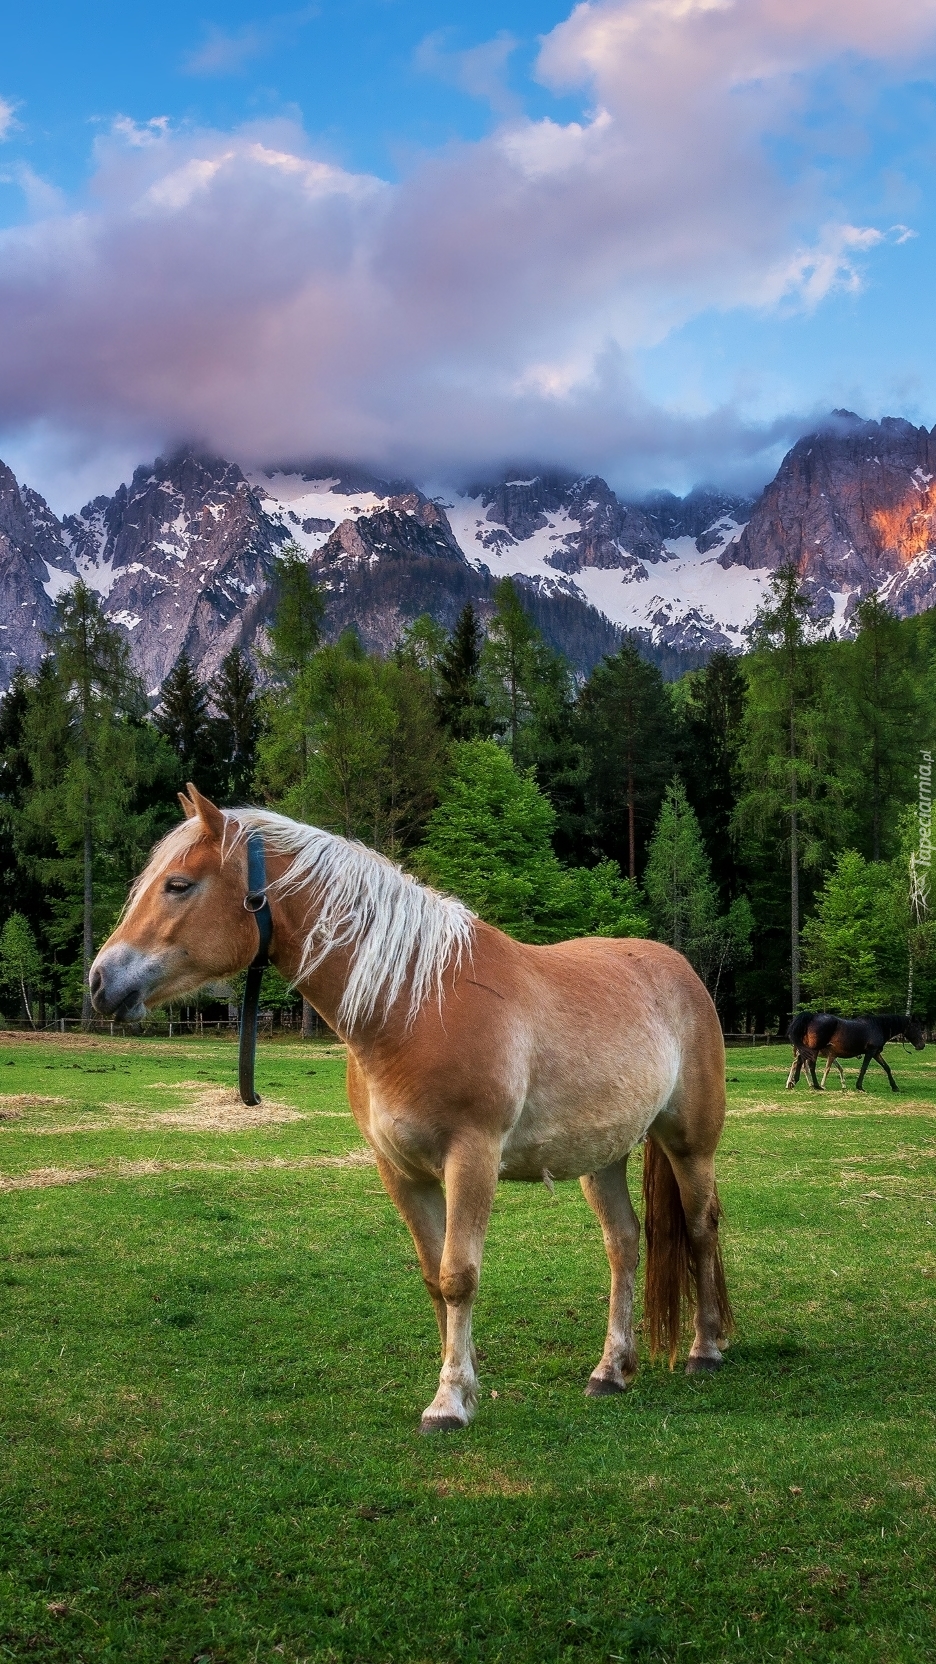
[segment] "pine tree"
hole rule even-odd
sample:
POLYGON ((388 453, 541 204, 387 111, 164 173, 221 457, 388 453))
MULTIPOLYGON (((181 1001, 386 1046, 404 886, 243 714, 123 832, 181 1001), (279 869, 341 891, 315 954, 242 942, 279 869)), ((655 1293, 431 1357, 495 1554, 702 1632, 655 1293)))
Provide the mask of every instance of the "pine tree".
POLYGON ((393 657, 397 665, 407 666, 422 673, 434 698, 438 703, 443 687, 441 665, 449 643, 449 638, 443 626, 435 621, 428 612, 417 616, 403 631, 394 650, 393 657))
POLYGON ((725 915, 720 914, 717 888, 712 879, 710 863, 703 844, 699 824, 680 780, 675 780, 667 790, 649 852, 643 881, 650 907, 650 917, 654 935, 686 955, 716 999, 726 967, 748 956, 753 919, 746 897, 737 897, 725 915))
POLYGON ((800 1002, 801 879, 804 861, 815 866, 821 857, 820 831, 834 781, 829 765, 829 741, 836 724, 827 720, 824 650, 809 645, 815 638, 808 597, 800 590, 796 565, 779 566, 769 584, 769 599, 757 614, 752 631, 752 651, 745 664, 748 691, 740 760, 745 789, 735 815, 740 830, 756 834, 759 829, 784 830, 787 839, 791 1008, 796 1011, 800 1002))
POLYGON ((481 651, 480 680, 490 712, 493 731, 504 734, 513 762, 522 767, 546 761, 546 753, 555 742, 560 727, 571 706, 571 676, 565 661, 549 647, 523 605, 517 585, 510 579, 501 580, 494 588, 495 606, 488 624, 488 634, 481 651))
POLYGON ((421 873, 440 887, 461 897, 487 921, 526 942, 549 942, 585 934, 624 936, 647 933, 635 888, 622 878, 617 864, 607 861, 592 869, 564 869, 552 849, 557 814, 534 778, 534 771, 515 768, 505 747, 492 740, 455 743, 449 773, 414 860, 421 873))
POLYGON ((580 694, 577 726, 584 752, 587 776, 585 789, 586 807, 592 840, 599 850, 620 859, 631 879, 636 879, 638 848, 652 828, 674 762, 676 741, 674 712, 658 668, 643 661, 633 643, 627 640, 616 655, 605 659, 594 671, 580 694))
POLYGON ((219 795, 223 804, 243 804, 250 799, 256 764, 256 752, 260 726, 260 702, 257 695, 256 678, 244 649, 235 647, 226 655, 210 685, 210 697, 219 715, 212 726, 218 759, 219 795))
POLYGON ((267 661, 274 680, 287 685, 302 672, 320 646, 324 611, 324 599, 321 589, 313 581, 306 557, 297 544, 286 544, 274 561, 273 588, 275 610, 268 631, 271 646, 267 661))
POLYGON ((0 700, 0 893, 16 900, 18 907, 28 918, 33 928, 41 932, 50 915, 45 889, 24 857, 21 814, 32 780, 27 747, 26 723, 31 701, 35 695, 36 684, 54 677, 53 661, 46 657, 35 676, 31 676, 21 667, 16 668, 7 692, 0 700))
POLYGON ((177 790, 193 779, 209 794, 214 787, 214 760, 207 692, 192 666, 187 650, 183 648, 175 665, 163 683, 158 709, 153 720, 157 730, 164 738, 177 760, 177 790))
POLYGON ((896 848, 897 825, 892 806, 906 800, 915 769, 924 709, 920 696, 920 679, 913 662, 914 640, 874 593, 862 599, 855 612, 859 630, 853 643, 844 644, 851 710, 843 745, 853 773, 852 792, 856 830, 867 855, 874 861, 882 860, 896 848))
POLYGON ((87 978, 94 950, 95 857, 104 858, 126 828, 127 815, 140 772, 135 728, 145 713, 145 696, 139 679, 132 670, 126 641, 104 616, 98 598, 80 581, 56 600, 56 631, 47 637, 51 655, 50 672, 38 679, 25 722, 25 744, 32 781, 22 811, 36 838, 53 836, 60 860, 45 863, 50 874, 57 871, 69 889, 67 870, 77 860, 81 873, 82 1021, 89 1024, 92 1013, 87 978))
POLYGON ((484 639, 482 628, 472 605, 468 602, 461 612, 447 644, 439 657, 437 668, 439 683, 437 698, 440 721, 448 733, 457 740, 489 737, 492 731, 491 718, 481 681, 481 656, 484 639))
POLYGON ((366 655, 355 633, 347 631, 337 643, 322 647, 289 689, 280 690, 266 702, 266 727, 260 742, 258 781, 268 800, 289 814, 369 844, 394 856, 414 842, 433 804, 444 748, 426 676, 412 665, 366 655))
POLYGON ((688 748, 681 772, 685 772, 688 795, 698 817, 703 839, 723 902, 726 906, 740 892, 741 880, 738 868, 737 835, 732 821, 739 789, 739 759, 745 700, 745 679, 738 657, 717 651, 704 669, 687 675, 684 715, 688 748))

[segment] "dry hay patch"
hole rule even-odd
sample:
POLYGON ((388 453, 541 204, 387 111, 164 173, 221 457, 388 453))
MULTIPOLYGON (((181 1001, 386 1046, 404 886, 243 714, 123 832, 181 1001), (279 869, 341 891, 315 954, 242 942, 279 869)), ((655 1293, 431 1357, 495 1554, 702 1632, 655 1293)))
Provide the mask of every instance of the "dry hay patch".
POLYGON ((359 1147, 339 1156, 326 1155, 297 1157, 250 1158, 238 1161, 166 1160, 155 1158, 129 1159, 123 1158, 99 1167, 73 1168, 44 1167, 16 1175, 0 1175, 0 1193, 56 1186, 102 1179, 134 1179, 158 1176, 165 1173, 191 1172, 229 1174, 275 1170, 335 1169, 372 1167, 376 1164, 373 1152, 368 1147, 359 1147))
POLYGON ((750 1099, 727 1108, 726 1119, 735 1119, 779 1115, 804 1118, 869 1118, 879 1116, 887 1117, 936 1118, 936 1105, 923 1100, 908 1098, 895 1103, 891 1094, 885 1099, 863 1094, 845 1093, 840 1096, 836 1091, 834 1104, 827 1101, 832 1094, 824 1094, 825 1101, 817 1094, 811 1094, 809 1099, 762 1102, 750 1099))
POLYGON ((157 1083, 162 1089, 194 1093, 184 1106, 174 1110, 156 1113, 151 1122, 154 1127, 173 1127, 186 1130, 237 1131, 255 1129, 269 1124, 291 1122, 306 1119, 304 1115, 282 1102, 264 1097, 258 1105, 246 1106, 234 1087, 208 1086, 198 1080, 172 1083, 157 1083))
POLYGON ((81 1169, 69 1169, 48 1167, 34 1170, 24 1174, 15 1176, 0 1175, 0 1192, 5 1192, 44 1188, 81 1182, 101 1176, 99 1170, 93 1168, 81 1169))
POLYGON ((69 1100, 60 1096, 49 1096, 23 1093, 21 1094, 0 1094, 0 1121, 19 1119, 26 1110, 39 1108, 56 1107, 66 1104, 69 1100))

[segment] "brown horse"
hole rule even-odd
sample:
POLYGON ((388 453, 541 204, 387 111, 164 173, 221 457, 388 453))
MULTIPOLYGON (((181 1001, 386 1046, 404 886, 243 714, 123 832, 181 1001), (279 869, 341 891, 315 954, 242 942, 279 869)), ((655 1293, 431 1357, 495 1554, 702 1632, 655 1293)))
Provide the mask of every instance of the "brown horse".
POLYGON ((647 1266, 644 1317, 650 1348, 676 1358, 685 1302, 693 1299, 695 1332, 686 1370, 717 1369, 731 1316, 720 1257, 714 1159, 725 1110, 724 1050, 714 1005, 685 959, 665 946, 642 940, 583 939, 550 946, 520 945, 361 845, 261 810, 221 811, 189 785, 185 821, 166 836, 132 889, 125 915, 91 967, 91 990, 97 1010, 125 1020, 249 964, 257 948, 258 926, 247 909, 247 837, 262 836, 273 921, 271 960, 348 1044, 347 1094, 361 1133, 373 1150, 383 1183, 411 1232, 440 1329, 443 1360, 438 1392, 421 1419, 423 1431, 467 1426, 476 1410, 478 1386, 470 1320, 497 1179, 539 1182, 577 1178, 601 1225, 611 1269, 610 1319, 604 1352, 585 1390, 594 1395, 623 1391, 638 1369, 631 1310, 640 1231, 625 1182, 628 1154, 643 1139, 647 1266))
POLYGON ((893 1093, 899 1090, 883 1052, 884 1045, 894 1039, 903 1039, 919 1050, 925 1049, 925 1040, 921 1022, 908 1015, 884 1015, 849 1019, 827 1013, 801 1013, 793 1018, 786 1034, 793 1047, 793 1060, 787 1082, 787 1089, 795 1088, 805 1064, 812 1087, 817 1090, 823 1089, 831 1067, 837 1068, 843 1090, 845 1079, 840 1060, 863 1056, 855 1090, 864 1091, 864 1077, 873 1058, 887 1075, 893 1093), (815 1065, 819 1055, 827 1059, 821 1085, 817 1082, 815 1065))

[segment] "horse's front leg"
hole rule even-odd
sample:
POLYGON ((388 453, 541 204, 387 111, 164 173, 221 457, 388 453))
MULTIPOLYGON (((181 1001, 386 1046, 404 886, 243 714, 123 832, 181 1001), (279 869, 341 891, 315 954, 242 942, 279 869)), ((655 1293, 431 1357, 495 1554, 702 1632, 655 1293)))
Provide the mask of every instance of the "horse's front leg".
POLYGON ((624 1391, 634 1378, 638 1365, 633 1329, 633 1300, 635 1275, 639 1254, 639 1222, 631 1203, 626 1179, 627 1157, 595 1174, 583 1176, 580 1182, 585 1197, 599 1220, 611 1271, 611 1287, 608 1330, 603 1354, 586 1387, 587 1396, 600 1396, 624 1391))
POLYGON ((898 1093, 899 1089, 890 1068, 883 1055, 883 1051, 875 1052, 875 1059, 880 1065, 886 1074, 893 1092, 898 1093))
POLYGON ((440 1333, 443 1356, 446 1342, 446 1305, 440 1290, 439 1276, 446 1231, 446 1203, 441 1184, 436 1179, 414 1180, 405 1176, 385 1158, 377 1155, 377 1166, 384 1186, 410 1231, 416 1250, 424 1282, 432 1300, 440 1333))
POLYGON ((500 1144, 480 1137, 461 1139, 451 1147, 445 1163, 446 1213, 445 1239, 439 1271, 439 1287, 446 1314, 444 1353, 438 1391, 422 1416, 421 1431, 426 1433, 468 1427, 477 1409, 478 1385, 472 1335, 472 1309, 478 1286, 484 1242, 498 1177, 500 1144))

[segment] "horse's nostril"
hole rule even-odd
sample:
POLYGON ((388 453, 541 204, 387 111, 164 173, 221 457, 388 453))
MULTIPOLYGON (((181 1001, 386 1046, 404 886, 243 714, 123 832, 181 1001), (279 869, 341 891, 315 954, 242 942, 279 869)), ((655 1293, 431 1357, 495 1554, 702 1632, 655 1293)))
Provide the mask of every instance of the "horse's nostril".
POLYGON ((100 970, 94 968, 89 975, 89 988, 93 996, 99 993, 103 986, 103 976, 100 970))

